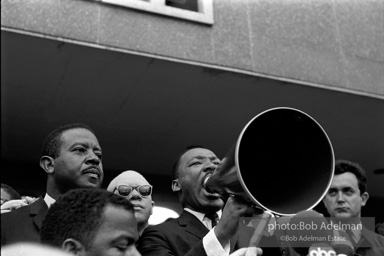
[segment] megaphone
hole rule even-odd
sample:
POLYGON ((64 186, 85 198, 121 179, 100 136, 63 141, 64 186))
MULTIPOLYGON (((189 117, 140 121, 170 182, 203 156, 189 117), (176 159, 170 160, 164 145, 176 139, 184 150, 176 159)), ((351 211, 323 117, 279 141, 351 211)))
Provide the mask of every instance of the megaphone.
POLYGON ((317 121, 307 114, 297 109, 285 107, 280 107, 267 110, 257 115, 246 124, 237 140, 216 169, 205 181, 205 188, 210 191, 225 196, 232 196, 239 197, 253 205, 278 216, 292 216, 296 213, 314 208, 322 199, 330 187, 334 172, 334 152, 329 138, 324 130, 317 121))
POLYGON ((246 124, 237 140, 213 173, 207 176, 204 182, 205 190, 220 194, 225 198, 231 196, 238 197, 264 212, 261 220, 255 229, 249 243, 250 248, 257 247, 264 231, 271 217, 292 216, 299 212, 313 209, 323 199, 331 184, 334 173, 334 152, 329 138, 324 130, 317 121, 307 114, 297 109, 285 107, 280 107, 267 110, 257 115, 246 124))

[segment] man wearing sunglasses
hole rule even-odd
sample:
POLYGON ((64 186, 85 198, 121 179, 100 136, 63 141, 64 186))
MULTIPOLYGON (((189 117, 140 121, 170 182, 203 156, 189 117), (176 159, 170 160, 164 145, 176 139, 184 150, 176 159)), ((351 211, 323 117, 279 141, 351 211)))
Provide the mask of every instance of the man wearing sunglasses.
MULTIPOLYGON (((211 193, 204 188, 204 181, 206 177, 214 171, 220 162, 220 159, 210 150, 200 146, 194 146, 186 149, 180 156, 174 165, 173 172, 172 190, 178 194, 180 203, 184 209, 179 218, 167 221, 158 225, 147 227, 143 233, 139 241, 138 249, 143 256, 166 256, 170 255, 177 256, 216 256, 227 255, 235 249, 237 249, 235 235, 239 226, 240 217, 252 210, 249 206, 232 197, 229 198, 224 207, 224 202, 218 194, 211 193), (221 217, 217 223, 217 216, 221 217)), ((260 255, 261 252, 259 248, 254 248, 254 255, 260 255)))
POLYGON ((139 173, 135 171, 130 170, 128 171, 124 171, 111 181, 107 189, 107 190, 111 192, 119 195, 126 198, 134 207, 134 214, 138 224, 138 230, 140 236, 144 229, 148 226, 148 222, 149 218, 152 214, 155 203, 152 200, 152 187, 146 179, 139 173))

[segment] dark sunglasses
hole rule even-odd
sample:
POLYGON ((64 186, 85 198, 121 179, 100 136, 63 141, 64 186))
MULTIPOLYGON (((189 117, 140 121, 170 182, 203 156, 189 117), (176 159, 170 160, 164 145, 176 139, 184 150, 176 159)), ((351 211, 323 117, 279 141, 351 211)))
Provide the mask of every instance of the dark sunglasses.
POLYGON ((135 190, 143 197, 150 196, 152 193, 152 186, 150 185, 141 185, 137 186, 125 185, 120 185, 116 187, 115 188, 113 192, 117 191, 120 196, 128 197, 129 196, 132 194, 133 190, 135 190))

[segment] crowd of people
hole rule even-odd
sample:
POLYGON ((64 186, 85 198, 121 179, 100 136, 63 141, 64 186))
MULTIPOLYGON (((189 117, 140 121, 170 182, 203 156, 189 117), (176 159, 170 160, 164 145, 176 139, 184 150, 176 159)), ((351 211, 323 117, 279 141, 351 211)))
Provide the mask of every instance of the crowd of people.
MULTIPOLYGON (((48 255, 115 256, 119 255, 168 256, 211 256, 290 255, 295 255, 294 250, 281 250, 278 239, 276 251, 267 248, 251 247, 241 239, 250 228, 244 226, 242 221, 245 216, 260 214, 258 210, 239 198, 231 196, 224 200, 222 196, 204 189, 204 180, 215 171, 221 160, 213 151, 202 146, 192 146, 181 152, 174 165, 172 172, 172 190, 177 194, 183 210, 178 218, 171 218, 158 225, 149 225, 148 221, 153 212, 155 203, 152 199, 153 186, 141 173, 132 170, 124 171, 112 180, 106 189, 101 188, 104 177, 102 158, 102 149, 94 131, 86 125, 77 123, 60 127, 48 134, 43 143, 40 165, 47 175, 46 194, 39 198, 23 198, 13 189, 5 184, 1 184, 1 250, 3 255, 48 255)), ((355 163, 342 160, 336 162, 334 176, 330 187, 323 200, 332 221, 359 224, 361 217, 361 210, 367 203, 369 197, 366 187, 367 180, 364 169, 355 163)), ((375 255, 384 255, 384 237, 364 227, 362 230, 349 233, 354 255, 370 256, 375 255)))

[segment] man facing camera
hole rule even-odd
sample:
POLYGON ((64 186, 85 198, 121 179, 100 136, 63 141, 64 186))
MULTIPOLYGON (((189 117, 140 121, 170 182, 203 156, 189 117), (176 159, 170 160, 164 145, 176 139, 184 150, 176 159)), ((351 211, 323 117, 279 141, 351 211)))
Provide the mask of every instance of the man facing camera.
MULTIPOLYGON (((368 201, 369 196, 366 190, 367 177, 364 169, 356 163, 344 160, 338 160, 335 164, 335 170, 333 179, 330 187, 326 195, 323 200, 323 202, 331 218, 332 222, 346 224, 345 227, 357 227, 361 226, 361 211, 368 201)), ((345 230, 349 237, 354 247, 355 254, 363 256, 380 256, 384 255, 384 237, 369 230, 362 225, 362 229, 353 229, 345 230)))
POLYGON ((109 191, 125 198, 134 206, 134 212, 138 225, 138 230, 140 236, 144 229, 149 225, 148 221, 153 212, 153 208, 155 204, 152 200, 152 187, 146 179, 139 173, 131 170, 132 171, 125 171, 120 174, 111 181, 107 189, 109 191))

